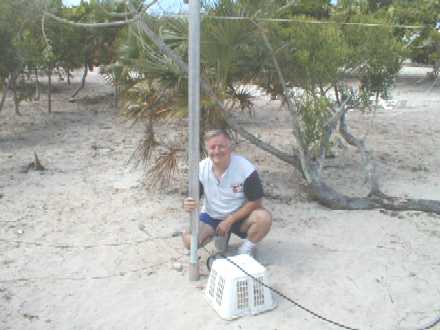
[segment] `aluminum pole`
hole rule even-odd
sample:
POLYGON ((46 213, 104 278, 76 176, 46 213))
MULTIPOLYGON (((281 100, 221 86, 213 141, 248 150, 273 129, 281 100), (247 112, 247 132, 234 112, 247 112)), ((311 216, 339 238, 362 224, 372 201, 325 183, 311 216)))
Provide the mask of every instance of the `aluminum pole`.
MULTIPOLYGON (((189 123, 189 163, 190 167, 189 190, 189 194, 199 205, 199 171, 200 149, 199 133, 200 131, 200 0, 189 0, 190 9, 189 7, 189 45, 188 51, 189 65, 189 82, 188 101, 189 123)), ((191 248, 189 270, 189 277, 190 281, 195 281, 199 280, 198 242, 199 224, 199 210, 197 209, 190 213, 191 231, 191 248)))

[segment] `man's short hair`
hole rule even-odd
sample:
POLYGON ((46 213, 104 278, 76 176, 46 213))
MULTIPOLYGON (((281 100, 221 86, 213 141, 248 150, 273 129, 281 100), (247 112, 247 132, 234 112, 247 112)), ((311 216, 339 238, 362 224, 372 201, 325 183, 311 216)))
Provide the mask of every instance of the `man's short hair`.
POLYGON ((205 142, 214 137, 221 135, 225 136, 229 141, 233 141, 232 140, 228 132, 224 129, 212 129, 207 131, 206 131, 204 135, 204 140, 205 142))

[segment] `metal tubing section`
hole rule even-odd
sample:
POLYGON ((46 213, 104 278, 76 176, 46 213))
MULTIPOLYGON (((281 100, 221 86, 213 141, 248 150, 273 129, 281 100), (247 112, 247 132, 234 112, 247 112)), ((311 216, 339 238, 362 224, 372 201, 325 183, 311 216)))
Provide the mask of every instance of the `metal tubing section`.
MULTIPOLYGON (((188 51, 189 63, 189 88, 188 99, 189 121, 189 161, 190 167, 189 194, 199 205, 199 172, 200 150, 199 131, 200 133, 200 0, 190 0, 189 21, 189 47, 188 51)), ((199 224, 199 210, 197 209, 190 214, 191 228, 191 247, 189 271, 189 277, 190 281, 195 281, 199 280, 198 244, 199 224)))

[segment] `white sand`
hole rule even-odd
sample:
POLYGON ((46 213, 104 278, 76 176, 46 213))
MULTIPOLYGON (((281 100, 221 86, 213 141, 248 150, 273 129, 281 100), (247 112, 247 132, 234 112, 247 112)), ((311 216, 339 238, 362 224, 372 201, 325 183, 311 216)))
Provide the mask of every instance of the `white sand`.
MULTIPOLYGON (((149 190, 144 187, 142 169, 133 170, 126 164, 142 135, 143 126, 131 126, 110 106, 111 90, 93 72, 80 98, 89 97, 89 102, 69 103, 65 101, 78 84, 79 76, 71 88, 58 82, 51 116, 46 113, 44 94, 40 103, 23 104, 21 117, 15 116, 10 97, 0 116, 0 329, 249 329, 256 330, 309 329, 314 330, 337 329, 277 297, 278 308, 270 312, 229 322, 221 319, 204 300, 202 288, 206 285, 206 267, 202 267, 203 276, 199 282, 189 282, 187 270, 188 256, 184 255, 179 237, 173 237, 173 232, 187 222, 187 215, 180 209, 186 183, 182 179, 166 192, 149 190), (48 171, 23 173, 22 169, 33 160, 34 151, 48 171), (176 262, 183 263, 183 272, 172 268, 176 262)), ((411 329, 440 315, 440 216, 418 212, 362 211, 331 211, 309 200, 302 179, 291 167, 241 141, 238 150, 258 165, 268 197, 265 203, 274 215, 273 230, 259 246, 258 260, 267 267, 273 286, 310 309, 334 320, 359 329, 411 329)), ((349 126, 360 136, 367 136, 367 142, 378 165, 384 190, 393 195, 419 198, 440 199, 440 89, 435 87, 428 93, 431 82, 415 83, 422 78, 418 67, 414 72, 406 70, 392 93, 398 106, 391 110, 379 110, 373 114, 349 113, 349 126)), ((248 129, 287 150, 290 131, 286 113, 274 102, 262 99, 255 111, 255 118, 242 117, 248 129)), ((324 174, 340 189, 352 194, 365 191, 358 153, 350 148, 344 154, 338 149, 338 158, 328 161, 324 174)), ((202 265, 208 254, 202 251, 202 265)))

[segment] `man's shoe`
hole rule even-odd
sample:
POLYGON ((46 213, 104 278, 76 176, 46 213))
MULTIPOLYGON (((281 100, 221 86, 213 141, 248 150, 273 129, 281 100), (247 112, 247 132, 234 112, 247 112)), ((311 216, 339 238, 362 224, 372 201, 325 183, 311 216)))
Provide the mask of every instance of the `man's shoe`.
POLYGON ((237 254, 247 254, 251 256, 251 257, 255 257, 256 253, 256 245, 250 246, 247 244, 243 243, 239 248, 237 252, 237 254))

